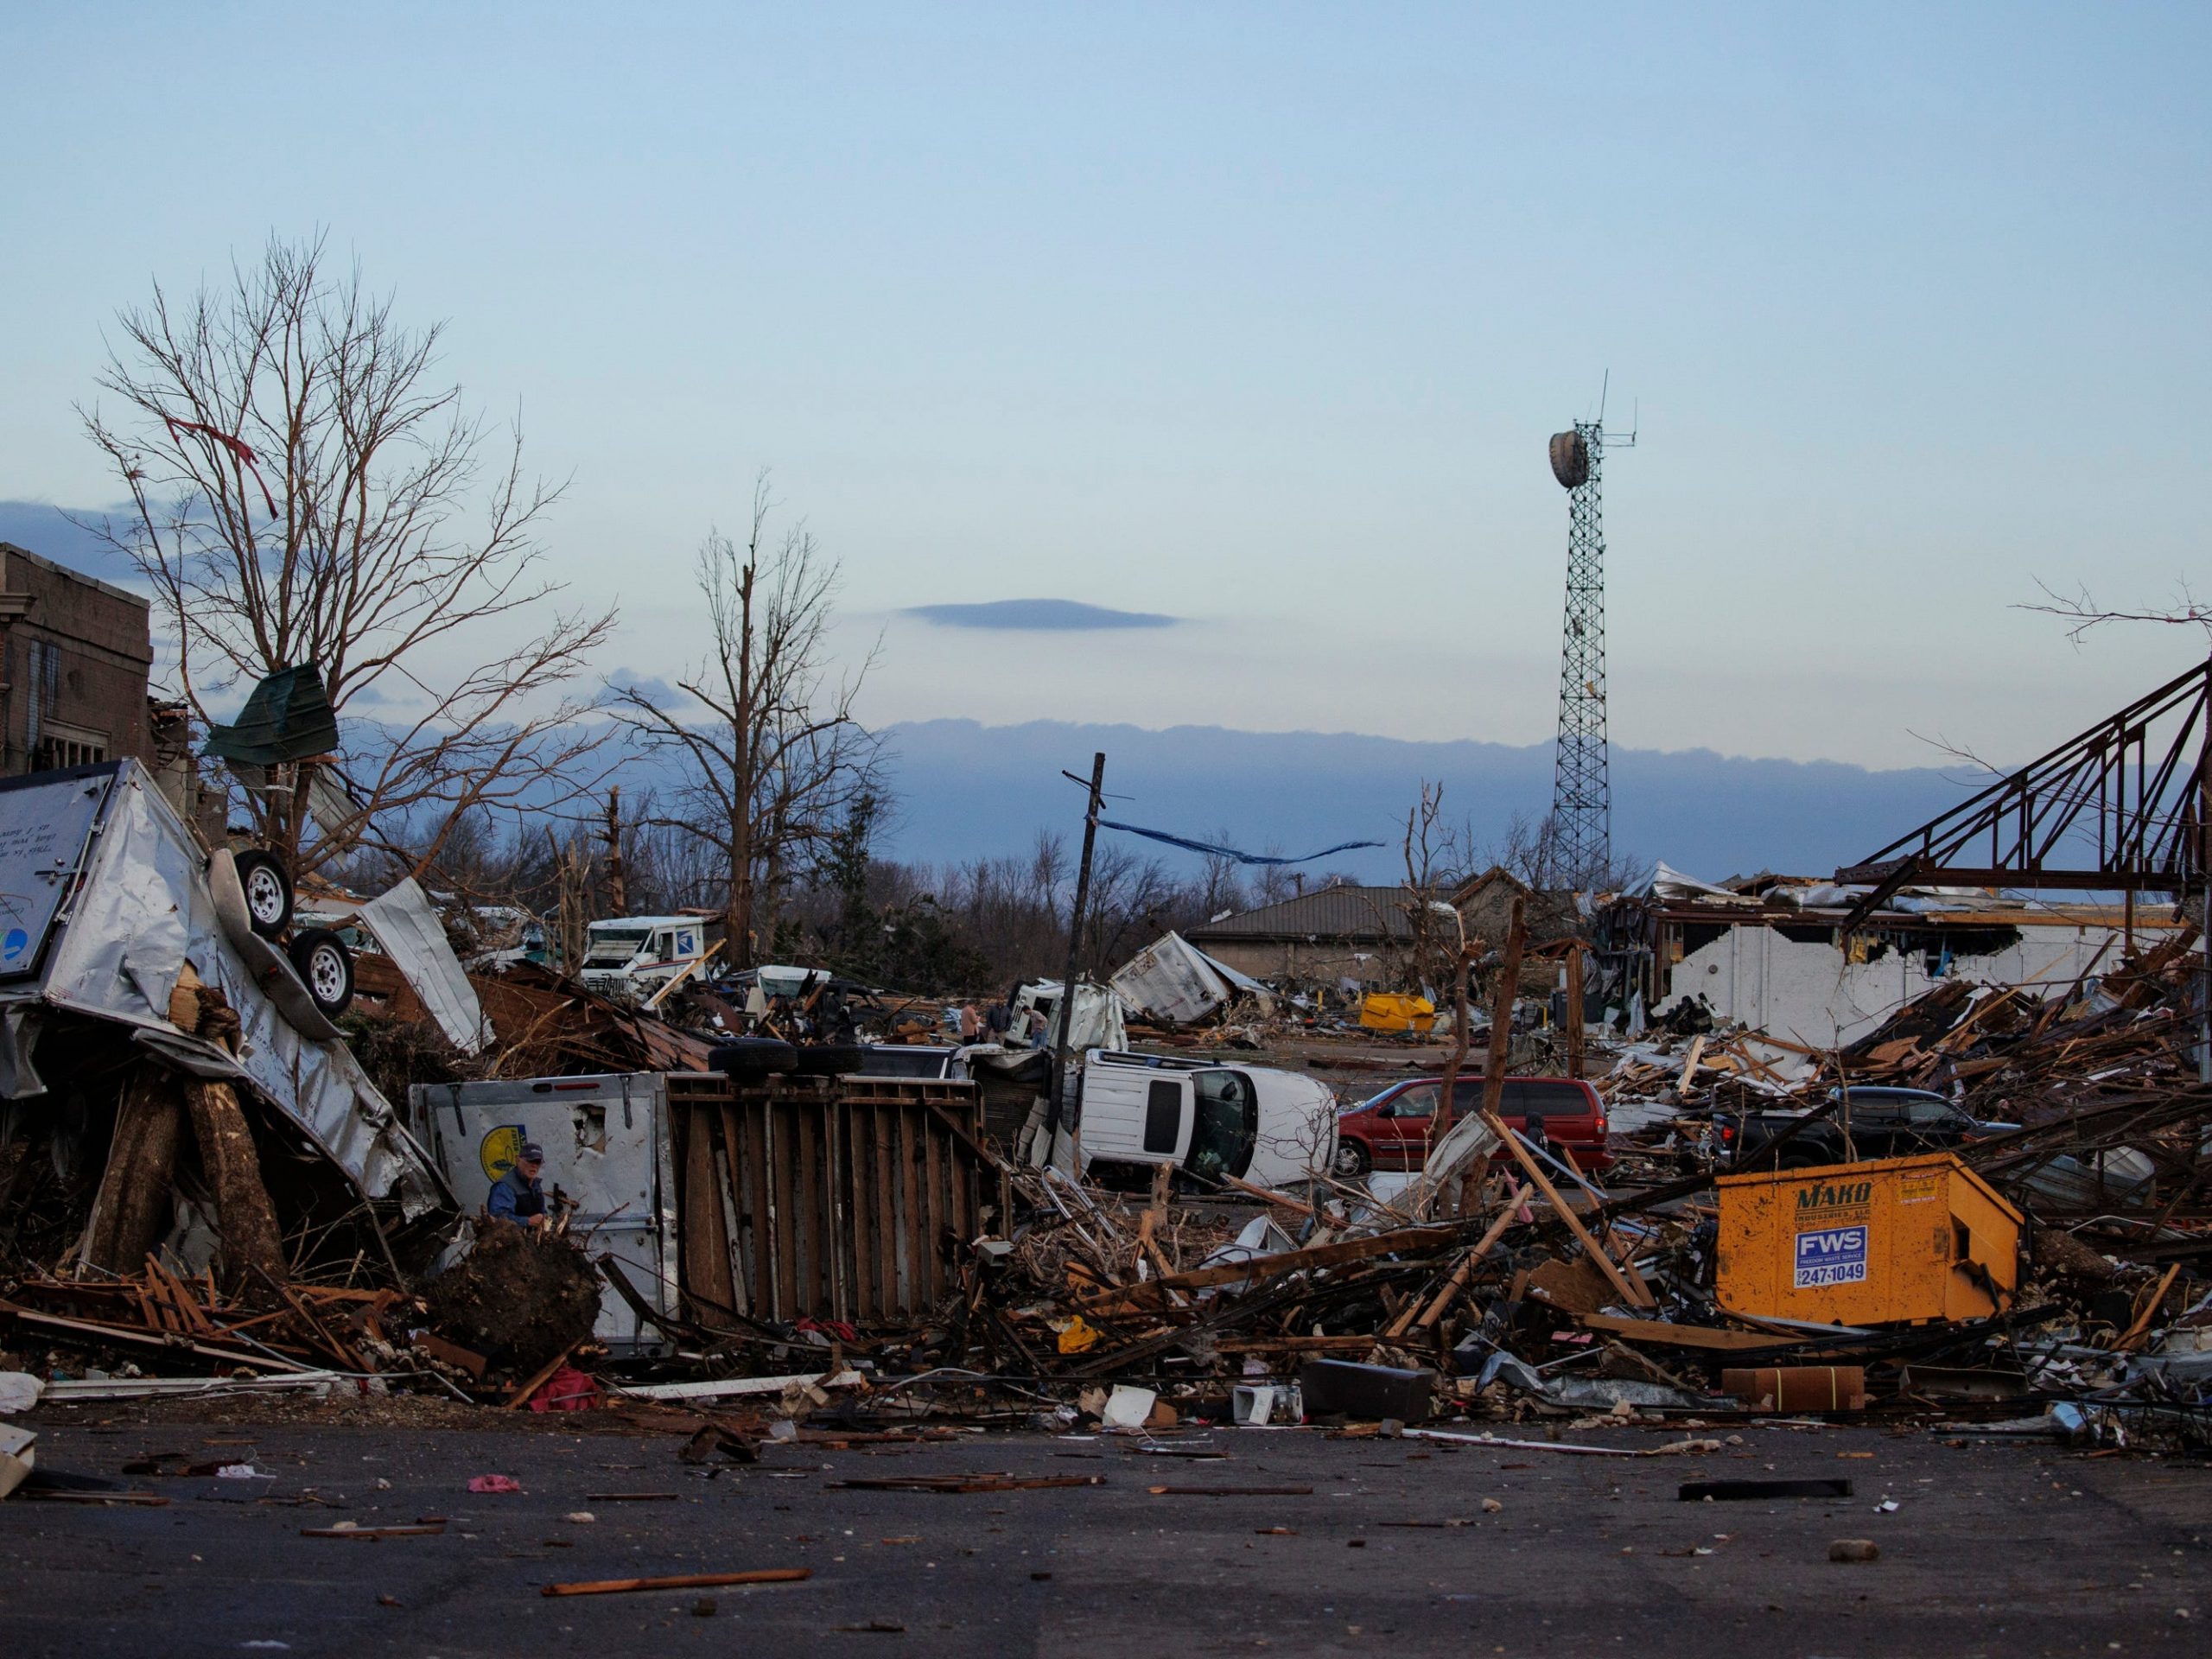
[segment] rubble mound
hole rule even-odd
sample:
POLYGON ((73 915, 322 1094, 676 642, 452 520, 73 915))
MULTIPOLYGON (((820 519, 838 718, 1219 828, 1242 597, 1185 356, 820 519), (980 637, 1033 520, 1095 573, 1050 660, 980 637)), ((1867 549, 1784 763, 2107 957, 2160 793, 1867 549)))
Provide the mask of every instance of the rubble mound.
POLYGON ((461 1260, 429 1281, 422 1293, 438 1334, 522 1375, 533 1372, 591 1334, 599 1310, 601 1290, 598 1274, 584 1251, 567 1237, 535 1231, 502 1221, 480 1221, 472 1249, 461 1260))

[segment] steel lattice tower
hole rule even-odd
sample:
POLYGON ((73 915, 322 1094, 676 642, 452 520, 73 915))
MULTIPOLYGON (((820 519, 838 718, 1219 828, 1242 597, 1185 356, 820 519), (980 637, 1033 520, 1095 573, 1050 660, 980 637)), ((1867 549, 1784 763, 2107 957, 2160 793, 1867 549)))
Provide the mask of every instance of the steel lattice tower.
POLYGON ((1602 509, 1603 425, 1599 422, 1581 423, 1551 441, 1554 475, 1570 492, 1569 537, 1551 829, 1560 878, 1578 888, 1600 880, 1610 866, 1611 805, 1607 736, 1605 604, 1605 544, 1602 509))

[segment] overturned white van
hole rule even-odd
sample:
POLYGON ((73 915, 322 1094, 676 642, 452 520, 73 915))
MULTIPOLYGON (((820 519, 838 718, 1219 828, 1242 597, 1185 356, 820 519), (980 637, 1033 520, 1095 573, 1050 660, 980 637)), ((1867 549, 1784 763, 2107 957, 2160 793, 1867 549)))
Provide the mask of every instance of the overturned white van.
POLYGON ((1075 1113, 1084 1162, 1174 1166, 1208 1184, 1230 1178, 1271 1188, 1313 1180, 1327 1170, 1335 1150, 1337 1105, 1333 1091, 1313 1077, 1274 1068, 1237 1065, 1093 1048, 1084 1055, 1075 1113))

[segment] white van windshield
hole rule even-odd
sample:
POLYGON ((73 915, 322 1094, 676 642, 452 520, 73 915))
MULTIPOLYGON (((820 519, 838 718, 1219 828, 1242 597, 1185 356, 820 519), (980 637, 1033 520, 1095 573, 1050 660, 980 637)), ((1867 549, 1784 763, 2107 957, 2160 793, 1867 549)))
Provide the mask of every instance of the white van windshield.
POLYGON ((630 962, 650 936, 651 929, 609 930, 593 932, 590 936, 585 966, 619 967, 630 962))
POLYGON ((1242 1177, 1249 1166, 1257 1140, 1258 1112, 1256 1091, 1250 1079, 1239 1071, 1204 1071, 1194 1074, 1195 1121, 1185 1167, 1202 1179, 1217 1181, 1226 1176, 1242 1177))

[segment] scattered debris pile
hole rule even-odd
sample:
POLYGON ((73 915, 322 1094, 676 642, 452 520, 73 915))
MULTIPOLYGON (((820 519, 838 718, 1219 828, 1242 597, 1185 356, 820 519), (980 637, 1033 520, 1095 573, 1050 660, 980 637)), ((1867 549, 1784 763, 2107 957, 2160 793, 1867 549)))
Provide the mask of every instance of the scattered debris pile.
POLYGON ((11 1343, 21 1349, 36 1342, 112 1353, 137 1372, 168 1373, 180 1364, 195 1370, 254 1374, 337 1371, 365 1374, 382 1370, 397 1354, 396 1312, 406 1300, 402 1292, 389 1288, 365 1290, 286 1284, 264 1276, 236 1297, 220 1290, 212 1272, 189 1277, 171 1272, 149 1256, 141 1274, 108 1279, 66 1279, 41 1275, 15 1284, 0 1311, 12 1324, 11 1343))
POLYGON ((486 1363, 525 1377, 589 1339, 601 1304, 601 1281, 588 1256, 563 1234, 497 1221, 474 1223, 473 1242, 465 1255, 424 1283, 421 1299, 429 1325, 442 1343, 459 1344, 474 1357, 478 1377, 486 1363))

